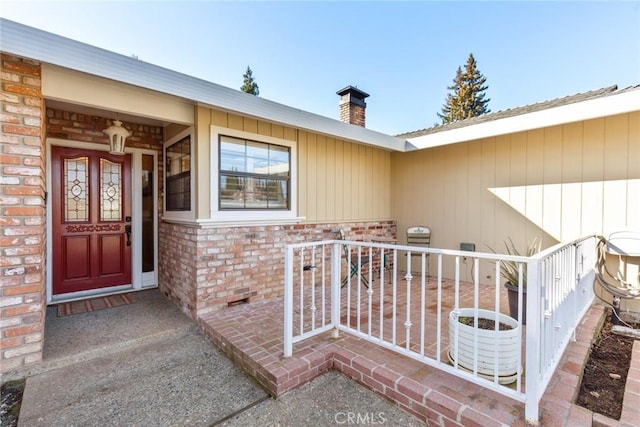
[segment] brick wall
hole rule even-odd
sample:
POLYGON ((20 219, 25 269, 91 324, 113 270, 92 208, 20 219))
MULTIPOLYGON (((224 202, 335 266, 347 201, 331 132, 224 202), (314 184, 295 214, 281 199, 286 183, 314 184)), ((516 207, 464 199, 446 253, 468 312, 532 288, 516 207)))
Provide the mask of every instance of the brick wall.
POLYGON ((342 227, 350 239, 358 239, 358 235, 396 236, 396 226, 394 221, 339 224, 308 224, 273 226, 231 227, 209 228, 179 224, 162 223, 160 227, 159 285, 163 293, 174 301, 193 319, 228 306, 233 303, 245 300, 249 302, 282 296, 284 291, 284 248, 286 244, 339 238, 338 231, 342 227))
POLYGON ((195 319, 196 295, 196 259, 198 240, 197 232, 198 228, 186 225, 161 222, 159 226, 159 235, 158 239, 159 253, 158 266, 159 264, 158 285, 162 293, 177 304, 186 314, 195 319))
POLYGON ((360 126, 365 127, 366 123, 365 111, 366 111, 365 107, 349 103, 340 104, 340 120, 344 122, 360 126))
MULTIPOLYGON (((50 108, 46 108, 46 129, 48 138, 53 138, 107 145, 109 144, 109 138, 102 132, 114 122, 104 117, 83 114, 50 108)), ((162 127, 122 121, 122 125, 133 134, 126 139, 126 146, 144 149, 152 149, 161 151, 163 140, 163 131, 162 127)))
POLYGON ((45 312, 46 308, 45 289, 46 233, 45 208, 45 156, 43 132, 43 100, 41 90, 41 69, 39 63, 2 54, 0 58, 2 82, 0 93, 2 108, 0 115, 2 155, 0 181, 0 311, 0 372, 7 372, 42 360, 45 312))

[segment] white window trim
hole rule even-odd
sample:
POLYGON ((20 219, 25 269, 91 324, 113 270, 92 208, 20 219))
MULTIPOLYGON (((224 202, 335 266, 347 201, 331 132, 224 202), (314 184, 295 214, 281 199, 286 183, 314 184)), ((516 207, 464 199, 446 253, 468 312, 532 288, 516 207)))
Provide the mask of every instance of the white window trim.
POLYGON ((166 141, 163 145, 163 194, 164 192, 163 203, 164 207, 163 212, 163 219, 168 220, 193 220, 195 217, 195 182, 196 178, 195 169, 195 148, 193 127, 189 127, 172 138, 166 141), (190 171, 191 175, 190 184, 190 210, 186 211, 168 211, 166 207, 167 203, 166 174, 166 149, 190 135, 190 171))
POLYGON ((211 165, 211 222, 238 223, 268 223, 297 222, 301 219, 297 217, 297 142, 293 141, 226 128, 211 125, 210 139, 211 165), (288 210, 272 210, 228 211, 219 209, 219 139, 220 135, 289 147, 290 151, 290 197, 288 210))

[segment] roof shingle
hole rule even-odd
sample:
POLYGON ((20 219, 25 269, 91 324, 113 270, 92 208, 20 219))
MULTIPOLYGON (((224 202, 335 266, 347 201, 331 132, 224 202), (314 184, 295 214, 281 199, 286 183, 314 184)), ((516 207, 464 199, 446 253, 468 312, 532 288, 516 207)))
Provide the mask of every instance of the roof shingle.
POLYGON ((607 96, 627 91, 639 89, 640 85, 633 86, 618 90, 617 84, 610 86, 595 90, 527 105, 499 111, 467 119, 455 121, 450 123, 400 134, 395 136, 402 138, 414 138, 422 136, 464 127, 497 120, 557 107, 588 100, 607 96))

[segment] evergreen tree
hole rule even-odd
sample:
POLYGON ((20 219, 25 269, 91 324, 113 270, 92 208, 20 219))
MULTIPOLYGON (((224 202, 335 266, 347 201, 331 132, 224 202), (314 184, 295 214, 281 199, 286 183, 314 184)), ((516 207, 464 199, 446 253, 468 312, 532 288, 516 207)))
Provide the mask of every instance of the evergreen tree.
POLYGON ((259 87, 252 76, 252 72, 251 68, 247 65, 247 69, 243 76, 243 84, 240 89, 244 92, 255 95, 259 95, 259 87))
POLYGON ((485 85, 486 79, 477 68, 477 64, 472 54, 470 54, 465 67, 464 71, 458 66, 455 78, 452 85, 446 88, 450 91, 441 111, 438 115, 444 124, 459 120, 465 119, 482 115, 490 112, 488 105, 490 99, 485 97, 485 92, 489 87, 485 85))

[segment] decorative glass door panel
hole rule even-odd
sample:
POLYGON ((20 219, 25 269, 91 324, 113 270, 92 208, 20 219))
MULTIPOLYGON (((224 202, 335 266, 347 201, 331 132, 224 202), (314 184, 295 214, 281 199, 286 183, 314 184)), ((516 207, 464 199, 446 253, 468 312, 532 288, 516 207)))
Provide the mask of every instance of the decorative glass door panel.
POLYGON ((100 159, 100 188, 101 192, 100 197, 100 221, 120 221, 122 218, 122 198, 121 179, 122 173, 121 168, 121 164, 111 162, 105 159, 100 159))
POLYGON ((104 152, 62 147, 52 147, 51 154, 52 175, 53 233, 53 294, 57 295, 122 285, 131 284, 131 213, 130 209, 131 187, 130 173, 131 169, 130 155, 118 156, 104 152))
POLYGON ((63 183, 64 181, 65 210, 65 222, 80 222, 87 221, 89 213, 88 210, 88 157, 80 157, 76 159, 65 159, 64 162, 63 183))

